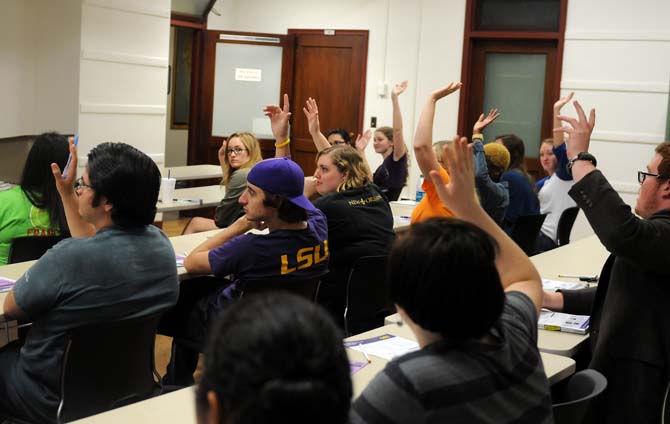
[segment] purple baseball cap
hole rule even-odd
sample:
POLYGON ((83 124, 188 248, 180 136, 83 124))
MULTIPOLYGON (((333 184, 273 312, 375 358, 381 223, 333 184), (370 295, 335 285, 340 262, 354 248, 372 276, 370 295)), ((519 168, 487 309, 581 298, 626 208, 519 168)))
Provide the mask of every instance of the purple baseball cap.
POLYGON ((306 210, 311 211, 317 210, 314 206, 303 194, 304 186, 304 174, 301 168, 294 162, 287 157, 282 157, 263 160, 257 163, 249 172, 247 178, 248 182, 270 193, 286 196, 290 202, 306 210))

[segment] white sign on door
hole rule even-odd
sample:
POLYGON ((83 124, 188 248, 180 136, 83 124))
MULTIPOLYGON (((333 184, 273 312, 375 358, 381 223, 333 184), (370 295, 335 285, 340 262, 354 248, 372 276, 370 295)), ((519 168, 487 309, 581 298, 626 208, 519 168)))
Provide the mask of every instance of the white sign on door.
POLYGON ((260 82, 261 80, 262 70, 260 69, 236 68, 235 69, 235 81, 247 81, 260 82))

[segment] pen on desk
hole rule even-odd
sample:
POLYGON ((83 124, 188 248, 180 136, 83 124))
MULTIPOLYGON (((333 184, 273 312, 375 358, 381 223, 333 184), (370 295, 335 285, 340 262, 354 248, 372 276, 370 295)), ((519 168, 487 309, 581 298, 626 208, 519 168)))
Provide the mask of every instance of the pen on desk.
POLYGON ((558 277, 563 278, 575 278, 585 282, 596 282, 598 281, 598 277, 597 275, 593 276, 581 276, 577 275, 559 274, 558 277))
POLYGON ((362 343, 359 343, 358 347, 363 354, 368 363, 371 363, 371 360, 364 349, 362 343))

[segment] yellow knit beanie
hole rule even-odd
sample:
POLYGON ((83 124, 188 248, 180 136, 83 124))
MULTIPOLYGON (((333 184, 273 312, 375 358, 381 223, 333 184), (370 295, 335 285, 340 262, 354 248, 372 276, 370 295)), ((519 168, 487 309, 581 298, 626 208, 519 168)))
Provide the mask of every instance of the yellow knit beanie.
POLYGON ((492 164, 501 168, 505 170, 509 167, 510 161, 510 154, 507 148, 502 144, 494 142, 489 143, 484 145, 485 154, 488 159, 492 164))

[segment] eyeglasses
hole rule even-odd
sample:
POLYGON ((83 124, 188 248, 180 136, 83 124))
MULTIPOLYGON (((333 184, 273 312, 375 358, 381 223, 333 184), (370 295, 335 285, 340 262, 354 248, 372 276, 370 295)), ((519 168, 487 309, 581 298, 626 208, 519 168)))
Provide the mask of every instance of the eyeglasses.
POLYGON ((660 175, 656 173, 651 173, 642 171, 638 171, 638 181, 641 185, 644 182, 647 177, 653 177, 660 178, 660 175))
POLYGON ((226 149, 226 154, 229 156, 233 154, 234 153, 235 155, 239 155, 244 152, 248 150, 247 149, 241 148, 235 148, 231 149, 226 149))
POLYGON ((82 188, 86 188, 93 189, 93 187, 92 186, 85 183, 82 176, 75 181, 74 186, 75 192, 79 192, 77 191, 82 188))

